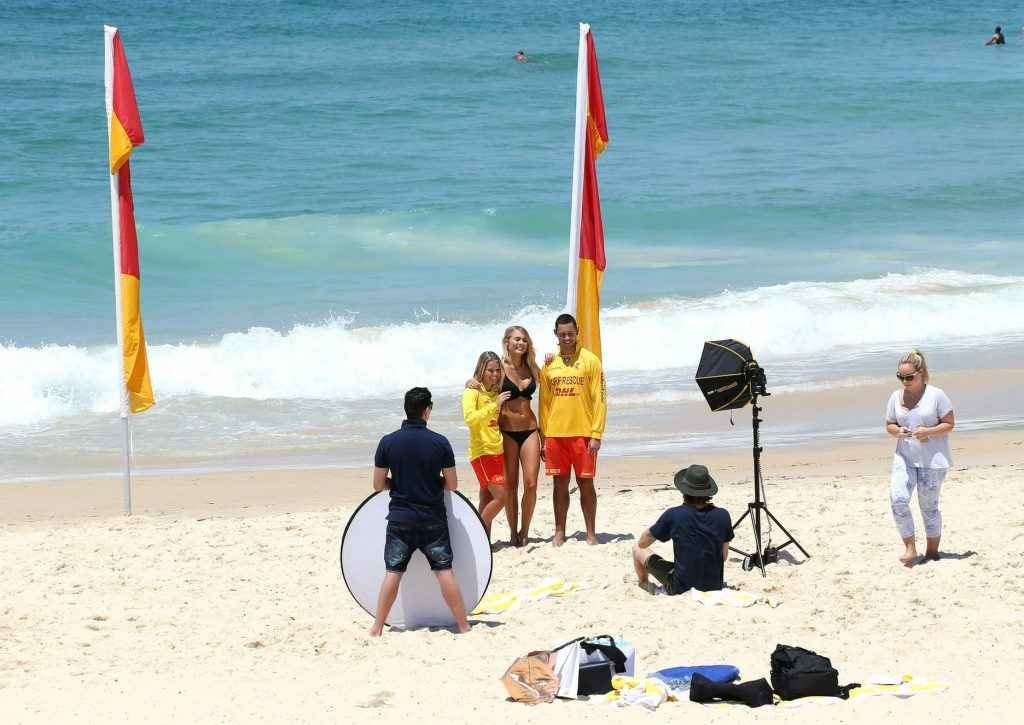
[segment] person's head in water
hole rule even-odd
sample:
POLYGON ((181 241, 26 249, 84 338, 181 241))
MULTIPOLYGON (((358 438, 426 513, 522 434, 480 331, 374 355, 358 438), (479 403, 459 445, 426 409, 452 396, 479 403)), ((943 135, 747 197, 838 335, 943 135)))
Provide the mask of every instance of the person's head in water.
POLYGON ((516 52, 515 57, 516 60, 522 62, 527 62, 528 59, 524 51, 521 49, 516 52))
POLYGON ((426 387, 414 387, 406 392, 404 400, 404 409, 408 420, 421 420, 425 421, 429 418, 432 407, 432 399, 431 392, 426 387))
POLYGON ((987 41, 986 45, 1001 44, 1005 44, 1005 39, 1003 34, 1001 26, 996 26, 993 36, 987 41))

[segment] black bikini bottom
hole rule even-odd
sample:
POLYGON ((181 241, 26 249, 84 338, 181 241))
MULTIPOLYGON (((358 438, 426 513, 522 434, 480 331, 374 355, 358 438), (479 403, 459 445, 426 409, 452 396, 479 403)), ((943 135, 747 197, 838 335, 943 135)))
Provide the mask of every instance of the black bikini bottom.
POLYGON ((537 429, 529 429, 531 430, 515 431, 501 430, 502 434, 515 441, 520 448, 530 436, 536 433, 537 429))

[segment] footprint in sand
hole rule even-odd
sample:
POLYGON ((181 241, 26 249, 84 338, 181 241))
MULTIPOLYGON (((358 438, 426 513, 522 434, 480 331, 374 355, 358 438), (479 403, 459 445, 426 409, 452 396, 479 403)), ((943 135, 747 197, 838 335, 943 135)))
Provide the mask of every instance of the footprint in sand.
POLYGON ((373 694, 369 699, 364 702, 357 705, 362 708, 371 708, 386 707, 390 706, 389 698, 394 697, 394 692, 385 690, 373 694))

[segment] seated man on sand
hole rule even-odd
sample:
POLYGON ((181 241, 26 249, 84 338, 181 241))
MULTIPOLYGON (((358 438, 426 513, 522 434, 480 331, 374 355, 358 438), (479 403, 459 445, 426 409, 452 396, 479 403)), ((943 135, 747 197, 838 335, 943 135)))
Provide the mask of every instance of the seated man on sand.
POLYGON ((725 509, 715 507, 710 500, 717 492, 717 485, 704 465, 694 464, 677 472, 673 483, 683 495, 683 504, 666 510, 653 526, 643 532, 633 550, 633 561, 641 589, 654 593, 648 574, 662 584, 669 595, 680 594, 692 588, 702 591, 722 590, 724 562, 728 554, 728 543, 733 537, 730 515, 725 509), (668 561, 649 549, 656 540, 665 542, 670 539, 673 543, 675 562, 668 561))
POLYGON ((428 388, 416 387, 407 391, 404 401, 406 418, 400 429, 383 437, 376 450, 373 477, 374 491, 391 490, 383 555, 386 573, 379 592, 377 611, 370 635, 376 637, 381 635, 388 615, 396 599, 403 574, 416 550, 423 553, 437 579, 442 595, 454 618, 458 632, 466 633, 469 627, 459 587, 452 571, 453 555, 443 493, 458 489, 453 449, 445 437, 426 428, 432 409, 432 397, 428 388))

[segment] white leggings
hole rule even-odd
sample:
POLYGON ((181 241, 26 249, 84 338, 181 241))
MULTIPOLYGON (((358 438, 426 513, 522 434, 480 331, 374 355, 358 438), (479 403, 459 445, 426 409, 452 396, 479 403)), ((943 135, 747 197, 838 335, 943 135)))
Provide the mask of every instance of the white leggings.
POLYGON ((942 483, 947 473, 947 469, 920 468, 911 466, 900 456, 896 455, 893 462, 890 492, 892 511, 900 536, 905 539, 913 537, 915 532, 914 522, 910 508, 910 498, 916 486, 919 506, 921 510, 926 536, 931 539, 941 536, 942 518, 938 506, 939 496, 942 483))

